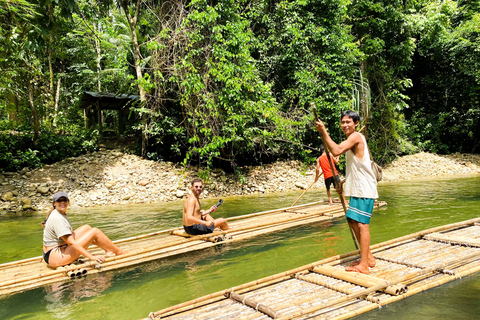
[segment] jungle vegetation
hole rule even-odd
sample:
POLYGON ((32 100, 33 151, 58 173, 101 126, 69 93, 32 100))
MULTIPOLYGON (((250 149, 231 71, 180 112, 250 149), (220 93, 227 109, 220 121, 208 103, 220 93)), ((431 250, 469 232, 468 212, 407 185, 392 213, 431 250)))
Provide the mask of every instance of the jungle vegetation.
MULTIPOLYGON (((131 121, 126 133, 135 143, 134 152, 150 159, 197 165, 237 168, 244 165, 267 163, 280 159, 299 159, 309 164, 317 156, 321 141, 313 128, 313 115, 309 102, 315 102, 319 114, 336 142, 343 138, 339 126, 340 112, 349 109, 358 110, 362 117, 362 127, 377 162, 386 163, 401 155, 422 151, 445 154, 457 152, 478 153, 480 149, 480 0, 174 0, 0 0, 0 170, 9 171, 51 163, 66 157, 95 150, 101 137, 95 128, 86 129, 83 110, 78 103, 84 91, 139 95, 139 100, 130 113, 131 121)), ((106 112, 104 125, 114 127, 115 116, 106 112)))

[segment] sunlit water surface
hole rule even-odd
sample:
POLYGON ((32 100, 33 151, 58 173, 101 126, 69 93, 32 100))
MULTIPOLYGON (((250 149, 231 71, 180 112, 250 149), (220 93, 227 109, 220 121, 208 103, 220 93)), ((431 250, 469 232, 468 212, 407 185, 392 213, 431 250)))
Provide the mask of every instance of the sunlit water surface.
MULTIPOLYGON (((157 261, 121 271, 92 275, 65 283, 50 285, 19 294, 0 299, 0 319, 138 319, 146 317, 151 312, 207 294, 287 270, 337 254, 348 252, 354 249, 347 225, 343 218, 330 223, 322 223, 290 229, 240 242, 236 242, 157 261)), ((388 206, 374 212, 371 226, 372 244, 384 241, 432 227, 479 217, 480 213, 480 176, 449 179, 429 179, 383 184, 379 186, 380 199, 388 202, 388 206)), ((428 320, 451 319, 474 319, 480 316, 480 275, 472 275, 384 307, 359 317, 358 319, 405 319, 428 320)), ((86 224, 99 227, 114 240, 169 228, 181 225, 182 201, 176 203, 114 206, 96 208, 70 209, 69 216, 74 227, 86 224)), ((0 216, 0 263, 41 255, 42 230, 40 226, 41 216, 10 218, 0 216)), ((225 202, 214 215, 228 217, 290 206, 300 194, 296 193, 224 198, 225 202)), ((299 204, 326 199, 324 190, 311 190, 303 197, 299 204)), ((202 201, 204 208, 216 203, 215 199, 202 201)))

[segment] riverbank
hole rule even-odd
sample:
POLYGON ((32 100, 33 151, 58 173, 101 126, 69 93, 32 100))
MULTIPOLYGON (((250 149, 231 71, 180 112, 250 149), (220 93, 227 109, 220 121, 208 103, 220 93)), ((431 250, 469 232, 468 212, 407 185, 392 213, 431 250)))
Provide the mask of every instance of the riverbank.
MULTIPOLYGON (((102 150, 82 156, 69 158, 57 163, 32 170, 24 169, 19 172, 0 174, 0 215, 10 214, 21 215, 34 213, 38 211, 43 212, 50 208, 52 194, 60 190, 66 191, 70 196, 72 206, 84 207, 114 204, 165 202, 179 200, 188 195, 190 182, 193 177, 201 176, 207 183, 203 198, 216 198, 224 196, 293 191, 307 188, 313 182, 315 174, 315 165, 305 166, 298 161, 285 161, 267 165, 242 168, 241 174, 231 174, 218 169, 208 173, 199 168, 187 168, 168 162, 158 162, 146 160, 139 157, 114 150, 102 150)), ((413 179, 417 177, 480 174, 480 155, 464 154, 455 154, 447 156, 425 153, 419 153, 400 158, 384 168, 382 182, 413 179)), ((324 188, 323 178, 311 188, 324 188)))

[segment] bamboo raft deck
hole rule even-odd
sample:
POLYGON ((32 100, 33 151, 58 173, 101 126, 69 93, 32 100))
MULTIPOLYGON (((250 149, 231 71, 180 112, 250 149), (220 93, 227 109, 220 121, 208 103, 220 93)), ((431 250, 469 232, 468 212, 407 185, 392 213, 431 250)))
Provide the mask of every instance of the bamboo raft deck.
MULTIPOLYGON (((344 216, 342 206, 338 204, 331 206, 323 201, 303 205, 262 212, 226 219, 233 229, 225 231, 215 231, 211 234, 198 236, 189 236, 183 231, 183 227, 170 229, 114 241, 114 242, 129 253, 119 256, 107 257, 105 262, 100 265, 86 258, 67 266, 54 269, 46 265, 41 256, 23 260, 0 264, 0 297, 32 289, 55 282, 67 281, 74 277, 124 268, 196 250, 200 250, 220 244, 243 240, 260 235, 306 224, 330 221, 336 218, 344 216)), ((94 255, 101 255, 104 251, 92 245, 89 249, 94 255)), ((384 206, 385 202, 377 202, 375 207, 384 206)))
POLYGON ((168 319, 172 320, 189 319, 316 319, 347 319, 459 278, 480 271, 480 218, 430 229, 371 246, 372 251, 377 261, 376 267, 370 269, 370 275, 344 271, 344 267, 359 257, 357 251, 332 257, 288 271, 218 292, 152 313, 146 319, 168 319))

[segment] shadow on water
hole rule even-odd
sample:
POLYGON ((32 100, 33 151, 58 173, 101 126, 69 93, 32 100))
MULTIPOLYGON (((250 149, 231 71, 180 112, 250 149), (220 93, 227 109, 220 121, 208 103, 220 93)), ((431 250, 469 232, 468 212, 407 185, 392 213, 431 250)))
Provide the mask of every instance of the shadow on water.
MULTIPOLYGON (((218 246, 156 261, 120 271, 96 275, 92 275, 65 283, 52 285, 0 299, 0 319, 68 319, 74 317, 112 319, 137 319, 145 317, 151 312, 204 295, 281 272, 337 254, 352 251, 354 247, 345 219, 341 219, 331 222, 299 227, 238 242, 218 246)), ((388 202, 388 206, 375 211, 372 223, 372 243, 377 243, 435 226, 466 220, 480 216, 480 177, 456 179, 433 179, 382 184, 379 188, 380 199, 388 202)), ((476 304, 480 287, 480 276, 474 275, 409 298, 365 315, 362 319, 410 319, 414 313, 416 318, 425 320, 462 319, 480 313, 476 304)), ((116 239, 169 228, 181 225, 182 201, 171 204, 120 206, 74 210, 70 213, 72 224, 76 226, 86 223, 103 228, 112 238, 116 239)), ((0 258, 4 262, 41 254, 41 231, 38 217, 22 218, 0 220, 0 237, 8 240, 0 244, 0 258), (36 242, 35 255, 26 249, 36 242)), ((224 198, 225 203, 214 215, 227 217, 290 206, 301 193, 224 198)), ((323 190, 312 190, 306 194, 299 203, 311 202, 326 198, 323 190)), ((218 199, 202 201, 204 208, 213 205, 218 199)))

